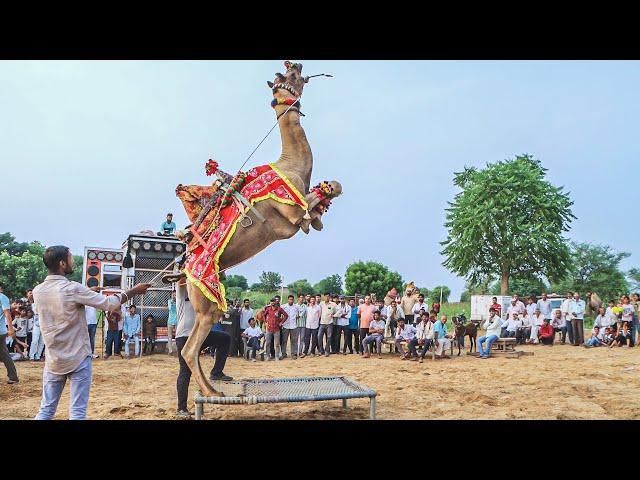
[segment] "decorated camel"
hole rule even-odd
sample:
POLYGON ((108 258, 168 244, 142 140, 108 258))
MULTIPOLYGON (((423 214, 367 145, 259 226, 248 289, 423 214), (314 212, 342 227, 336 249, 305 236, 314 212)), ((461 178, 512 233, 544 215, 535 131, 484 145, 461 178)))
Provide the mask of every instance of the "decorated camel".
POLYGON ((275 110, 282 142, 282 153, 276 162, 258 167, 232 177, 218 170, 216 161, 207 163, 207 174, 218 174, 219 180, 210 187, 186 186, 179 185, 175 192, 182 201, 192 222, 185 239, 188 243, 187 255, 183 271, 188 280, 188 294, 196 314, 194 327, 184 347, 182 354, 203 394, 211 396, 223 396, 208 381, 199 363, 200 348, 214 324, 219 321, 227 309, 224 288, 220 281, 219 273, 252 257, 276 241, 291 238, 301 229, 307 234, 310 226, 317 230, 322 230, 321 217, 332 200, 343 192, 338 181, 323 182, 311 188, 313 156, 303 128, 300 123, 300 98, 309 77, 302 77, 302 64, 285 62, 286 74, 277 73, 273 82, 267 82, 273 94, 271 105, 275 110))

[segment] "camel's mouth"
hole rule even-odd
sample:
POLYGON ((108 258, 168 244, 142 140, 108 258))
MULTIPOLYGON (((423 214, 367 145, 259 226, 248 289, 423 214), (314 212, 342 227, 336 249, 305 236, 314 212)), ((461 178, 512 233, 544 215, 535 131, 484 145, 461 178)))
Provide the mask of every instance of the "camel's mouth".
POLYGON ((300 97, 300 93, 296 91, 294 87, 291 85, 287 83, 276 83, 274 84, 273 85, 272 92, 275 94, 279 88, 280 89, 285 90, 290 93, 296 97, 300 97))

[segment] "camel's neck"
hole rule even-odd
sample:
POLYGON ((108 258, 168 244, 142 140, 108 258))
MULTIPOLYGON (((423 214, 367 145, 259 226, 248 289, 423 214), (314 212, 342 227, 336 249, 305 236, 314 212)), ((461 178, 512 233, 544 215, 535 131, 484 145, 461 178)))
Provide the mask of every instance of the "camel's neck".
POLYGON ((282 154, 275 164, 284 173, 297 185, 302 181, 303 183, 301 193, 304 195, 309 191, 313 160, 311 150, 304 131, 300 123, 300 116, 297 111, 291 109, 286 114, 282 115, 287 109, 288 105, 276 105, 275 108, 276 115, 281 115, 279 119, 279 125, 282 142, 282 154))

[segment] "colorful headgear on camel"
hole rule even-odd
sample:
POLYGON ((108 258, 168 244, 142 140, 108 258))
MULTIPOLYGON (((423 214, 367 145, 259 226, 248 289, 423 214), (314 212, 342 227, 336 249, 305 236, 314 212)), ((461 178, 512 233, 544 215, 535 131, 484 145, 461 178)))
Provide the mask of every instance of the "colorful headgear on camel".
POLYGON ((406 286, 407 291, 408 290, 412 290, 415 289, 415 286, 413 281, 409 282, 406 286))
POLYGON ((287 99, 279 98, 275 99, 275 97, 271 102, 271 106, 274 107, 277 105, 292 105, 300 110, 301 106, 300 101, 296 99, 292 98, 285 98, 287 99))
POLYGON ((218 169, 218 164, 215 160, 211 159, 209 159, 207 163, 205 165, 205 171, 207 176, 211 176, 211 175, 215 174, 218 169))

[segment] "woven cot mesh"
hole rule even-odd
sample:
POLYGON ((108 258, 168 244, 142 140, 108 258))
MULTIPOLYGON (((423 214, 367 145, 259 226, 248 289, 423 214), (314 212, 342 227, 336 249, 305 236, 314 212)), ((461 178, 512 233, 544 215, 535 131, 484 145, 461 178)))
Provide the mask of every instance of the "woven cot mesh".
POLYGON ((302 398, 321 399, 328 397, 350 398, 375 396, 375 392, 360 385, 346 377, 307 377, 303 378, 281 379, 253 379, 235 382, 214 382, 213 386, 216 390, 224 392, 225 396, 220 398, 208 397, 216 403, 228 403, 222 399, 232 400, 228 397, 252 397, 258 400, 268 400, 283 399, 280 401, 295 401, 302 398))

